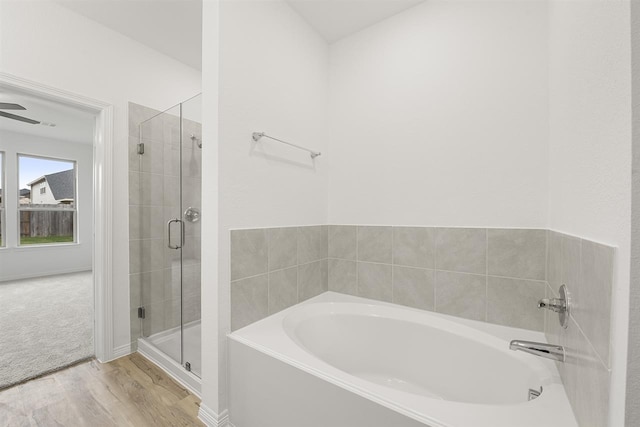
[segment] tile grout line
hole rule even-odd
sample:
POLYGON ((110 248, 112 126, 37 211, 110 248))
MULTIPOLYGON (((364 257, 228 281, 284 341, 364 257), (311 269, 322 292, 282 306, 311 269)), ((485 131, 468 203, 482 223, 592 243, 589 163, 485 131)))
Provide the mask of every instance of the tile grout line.
POLYGON ((488 229, 485 228, 485 321, 488 321, 488 278, 489 277, 488 272, 489 246, 488 229))

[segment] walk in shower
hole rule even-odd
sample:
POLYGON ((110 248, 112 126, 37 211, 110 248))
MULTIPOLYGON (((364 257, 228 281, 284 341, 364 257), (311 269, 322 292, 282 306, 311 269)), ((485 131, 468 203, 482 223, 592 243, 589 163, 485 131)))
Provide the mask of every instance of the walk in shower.
POLYGON ((130 279, 132 318, 132 340, 136 338, 138 350, 196 392, 200 392, 201 358, 201 338, 200 329, 201 291, 200 283, 201 261, 201 161, 202 157, 201 118, 201 94, 162 112, 158 112, 135 104, 130 104, 130 128, 137 126, 137 133, 130 131, 130 279))

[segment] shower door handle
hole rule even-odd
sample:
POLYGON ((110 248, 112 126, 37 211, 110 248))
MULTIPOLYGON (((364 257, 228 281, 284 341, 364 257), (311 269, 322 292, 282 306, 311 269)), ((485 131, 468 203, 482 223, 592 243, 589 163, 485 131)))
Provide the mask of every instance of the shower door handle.
POLYGON ((167 222, 167 238, 168 236, 167 244, 170 249, 179 249, 183 247, 185 242, 185 226, 183 221, 179 219, 175 218, 177 219, 172 219, 167 222), (181 240, 180 245, 172 245, 171 240, 171 224, 173 223, 180 223, 181 225, 181 240))

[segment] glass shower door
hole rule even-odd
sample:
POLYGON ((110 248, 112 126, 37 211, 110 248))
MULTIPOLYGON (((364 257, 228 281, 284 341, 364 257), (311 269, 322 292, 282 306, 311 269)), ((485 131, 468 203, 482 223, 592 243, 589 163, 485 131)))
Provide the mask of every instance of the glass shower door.
POLYGON ((182 362, 185 368, 197 376, 201 376, 201 330, 200 325, 201 303, 201 225, 202 157, 201 104, 201 94, 182 103, 181 185, 181 209, 185 235, 184 244, 182 250, 182 296, 181 300, 182 322, 182 362))
POLYGON ((180 104, 148 119, 140 124, 138 150, 140 177, 138 192, 140 211, 130 216, 140 221, 138 226, 141 231, 140 256, 141 262, 140 297, 143 312, 138 314, 142 319, 142 335, 148 342, 177 363, 182 363, 182 315, 181 310, 182 276, 181 255, 182 237, 180 185, 180 161, 181 133, 180 104))
POLYGON ((200 351, 200 240, 201 172, 201 150, 200 95, 158 114, 140 124, 138 154, 140 177, 136 193, 139 200, 131 205, 130 221, 138 221, 134 228, 139 231, 140 239, 136 244, 141 272, 138 278, 141 305, 142 335, 148 343, 195 375, 200 376, 201 357, 200 351))

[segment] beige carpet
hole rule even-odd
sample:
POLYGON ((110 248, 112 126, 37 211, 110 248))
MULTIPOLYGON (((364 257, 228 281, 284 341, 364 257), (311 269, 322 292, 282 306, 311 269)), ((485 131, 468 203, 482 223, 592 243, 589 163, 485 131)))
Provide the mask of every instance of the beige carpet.
POLYGON ((91 272, 83 272, 7 282, 0 282, 0 389, 8 386, 69 365, 80 360, 93 356, 93 285, 91 272))

